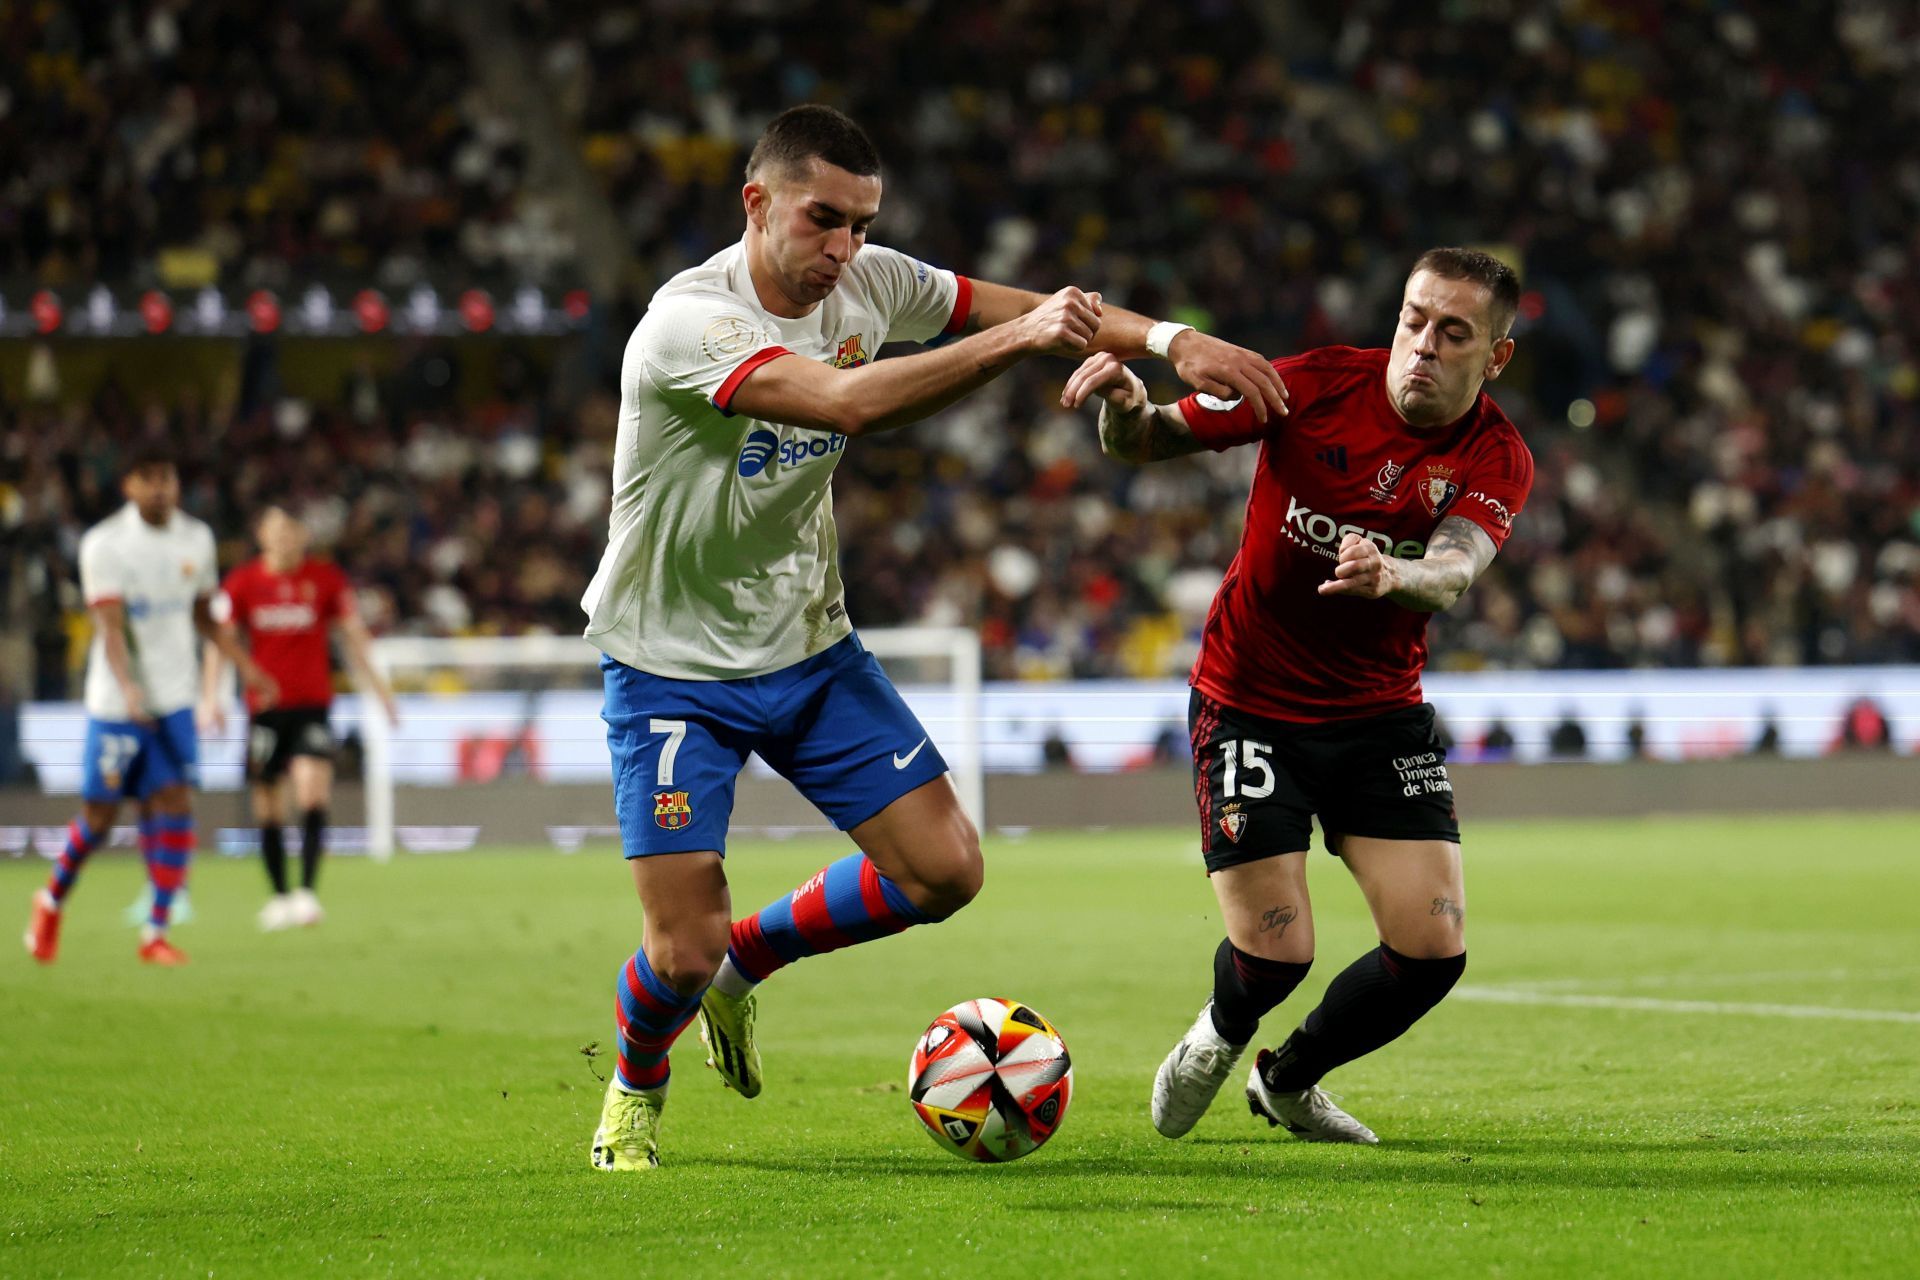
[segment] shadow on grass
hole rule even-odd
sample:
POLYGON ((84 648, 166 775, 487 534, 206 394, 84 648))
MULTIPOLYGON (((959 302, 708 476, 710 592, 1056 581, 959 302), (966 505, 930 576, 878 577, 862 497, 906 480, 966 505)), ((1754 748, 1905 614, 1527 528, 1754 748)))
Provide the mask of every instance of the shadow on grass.
MULTIPOLYGON (((1040 1153, 1013 1164, 985 1170, 959 1161, 939 1161, 884 1154, 844 1154, 812 1159, 743 1154, 716 1157, 712 1165, 818 1179, 883 1177, 911 1183, 987 1177, 1029 1185, 1121 1178, 1152 1186, 1187 1179, 1216 1188, 1223 1182, 1270 1188, 1277 1185, 1488 1188, 1631 1189, 1666 1192, 1770 1187, 1801 1182, 1814 1174, 1827 1188, 1895 1191, 1909 1188, 1920 1144, 1775 1139, 1607 1140, 1576 1138, 1519 1138, 1479 1141, 1407 1140, 1368 1149, 1249 1139, 1205 1138, 1187 1141, 1161 1155, 1134 1153, 1040 1153)), ((1140 1206, 1146 1201, 1129 1199, 1086 1208, 1140 1206)))

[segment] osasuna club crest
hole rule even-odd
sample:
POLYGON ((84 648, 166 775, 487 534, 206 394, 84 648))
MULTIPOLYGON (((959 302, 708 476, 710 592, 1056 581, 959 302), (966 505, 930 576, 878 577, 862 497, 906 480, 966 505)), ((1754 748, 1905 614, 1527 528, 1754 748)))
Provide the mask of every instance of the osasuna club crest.
POLYGON ((1435 463, 1428 463, 1415 490, 1424 507, 1436 518, 1442 514, 1459 493, 1458 486, 1452 479, 1454 473, 1451 468, 1435 463))
POLYGON ((1220 829, 1229 840, 1237 845, 1247 825, 1248 818, 1238 803, 1226 805, 1223 809, 1219 821, 1220 829))

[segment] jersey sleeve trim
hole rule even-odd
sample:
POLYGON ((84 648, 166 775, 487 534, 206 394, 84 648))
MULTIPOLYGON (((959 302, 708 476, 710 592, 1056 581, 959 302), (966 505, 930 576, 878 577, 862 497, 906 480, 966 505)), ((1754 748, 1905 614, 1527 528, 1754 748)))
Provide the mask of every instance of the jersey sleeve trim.
POLYGON ((124 604, 124 597, 112 592, 88 597, 86 603, 89 608, 107 604, 124 604))
POLYGON ((943 335, 958 335, 963 331, 970 317, 973 293, 973 282, 967 277, 955 272, 956 294, 952 312, 942 331, 943 335))
POLYGON ((1496 548, 1502 547, 1512 531, 1516 520, 1529 496, 1534 476, 1532 455, 1516 435, 1501 444, 1497 463, 1482 474, 1470 473, 1467 479, 1470 487, 1447 513, 1470 520, 1490 536, 1496 548))
POLYGON ((1449 516, 1457 516, 1467 521, 1487 534, 1497 551, 1502 548, 1512 529, 1511 523, 1502 524, 1498 517, 1479 504, 1482 500, 1476 495, 1468 495, 1477 498, 1472 504, 1464 502, 1444 513, 1449 516))
POLYGON ((749 375, 763 365, 777 358, 794 353, 784 346, 774 345, 755 352, 738 364, 712 396, 713 406, 726 416, 733 416, 730 404, 739 387, 749 375))
POLYGON ((1191 432, 1200 443, 1211 450, 1218 452, 1249 442, 1259 437, 1266 429, 1257 421, 1252 406, 1242 397, 1226 402, 1205 393, 1193 392, 1176 403, 1191 432))

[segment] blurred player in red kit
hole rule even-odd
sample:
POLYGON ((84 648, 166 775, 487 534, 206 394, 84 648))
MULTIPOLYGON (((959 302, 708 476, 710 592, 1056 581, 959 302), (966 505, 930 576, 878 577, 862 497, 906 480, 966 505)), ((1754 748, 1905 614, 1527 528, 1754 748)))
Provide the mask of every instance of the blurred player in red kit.
POLYGON ((1161 1134, 1178 1138, 1198 1122, 1267 1014, 1304 979, 1315 951, 1305 863, 1316 813, 1327 849, 1344 861, 1366 897, 1381 943, 1334 978, 1321 1002, 1277 1050, 1260 1050, 1246 1086, 1250 1109, 1306 1141, 1377 1142, 1374 1132, 1331 1103, 1318 1083, 1329 1070, 1393 1041, 1443 998, 1465 968, 1464 895, 1459 829, 1434 712, 1421 695, 1428 615, 1451 606, 1491 562, 1528 495, 1534 464, 1517 431, 1483 389, 1510 361, 1519 282, 1507 266, 1477 250, 1432 249, 1413 264, 1390 350, 1329 347, 1272 362, 1289 386, 1289 413, 1261 423, 1246 403, 1193 394, 1176 404, 1152 405, 1140 380, 1110 353, 1086 359, 1062 393, 1069 408, 1101 396, 1100 440, 1107 455, 1135 464, 1260 441, 1242 543, 1211 608, 1191 678, 1190 719, 1202 851, 1227 929, 1215 955, 1213 996, 1157 1072, 1151 1116, 1161 1134))
MULTIPOLYGON (((268 505, 255 527, 262 554, 227 574, 217 609, 224 625, 243 631, 253 660, 279 683, 279 700, 268 708, 248 693, 247 777, 273 895, 259 916, 260 927, 269 931, 319 923, 323 914, 314 891, 323 852, 333 776, 334 740, 329 721, 334 684, 329 638, 336 629, 363 688, 373 691, 390 722, 398 722, 391 690, 369 660, 369 633, 358 614, 350 584, 337 564, 308 556, 308 528, 287 506, 268 505), (279 784, 288 778, 302 825, 301 883, 296 890, 289 887, 283 831, 287 814, 279 784)), ((224 727, 223 657, 210 645, 203 662, 202 722, 216 731, 224 727)))

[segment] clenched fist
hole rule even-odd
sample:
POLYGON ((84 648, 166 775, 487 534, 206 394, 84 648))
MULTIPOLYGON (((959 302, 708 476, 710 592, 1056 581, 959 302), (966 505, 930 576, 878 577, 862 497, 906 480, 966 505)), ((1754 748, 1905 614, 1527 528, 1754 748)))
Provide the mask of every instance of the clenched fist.
POLYGON ((1382 552, 1377 544, 1355 533, 1348 533, 1341 541, 1333 578, 1319 585, 1318 594, 1325 596, 1347 596, 1364 599, 1380 599, 1399 589, 1397 569, 1400 562, 1382 552))
POLYGON ((1100 327, 1101 295, 1070 286, 1060 290, 1017 321, 1021 328, 1022 345, 1032 354, 1073 357, 1082 354, 1100 327))

